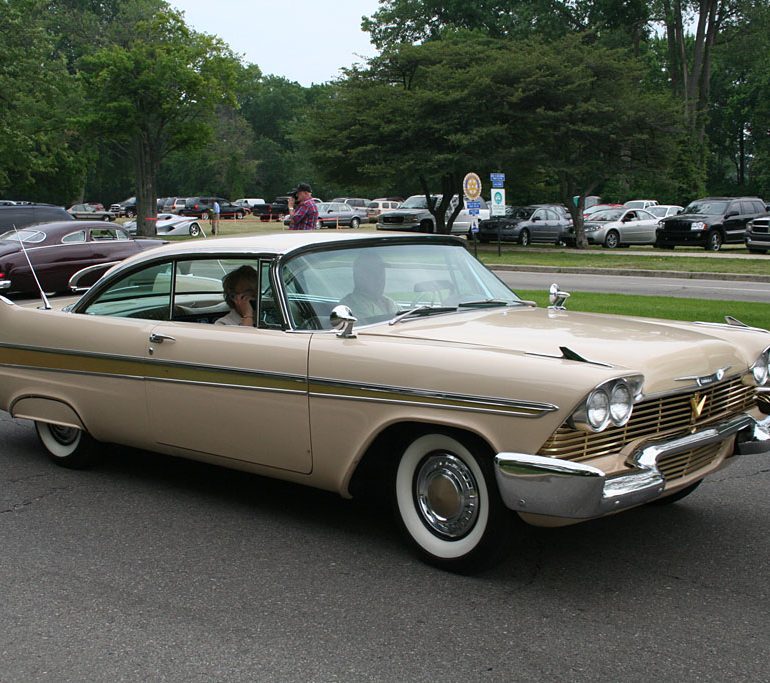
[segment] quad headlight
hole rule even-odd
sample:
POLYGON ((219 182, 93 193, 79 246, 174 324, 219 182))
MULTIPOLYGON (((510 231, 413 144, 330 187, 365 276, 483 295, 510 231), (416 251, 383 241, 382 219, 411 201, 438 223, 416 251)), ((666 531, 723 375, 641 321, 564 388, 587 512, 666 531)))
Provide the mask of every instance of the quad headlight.
POLYGON ((631 416, 634 404, 641 399, 641 387, 643 383, 643 376, 632 376, 608 381, 598 386, 590 392, 585 401, 575 410, 568 422, 575 428, 590 432, 598 432, 602 431, 610 426, 621 427, 627 423, 631 416))
POLYGON ((768 383, 768 379, 770 375, 770 346, 760 354, 760 355, 751 367, 751 369, 754 380, 758 386, 763 386, 768 383))

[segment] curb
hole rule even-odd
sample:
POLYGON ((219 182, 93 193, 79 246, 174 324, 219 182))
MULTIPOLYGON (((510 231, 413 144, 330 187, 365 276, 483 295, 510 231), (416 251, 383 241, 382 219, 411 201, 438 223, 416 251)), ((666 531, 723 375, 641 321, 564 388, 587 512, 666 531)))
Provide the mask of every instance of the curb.
POLYGON ((491 270, 527 272, 556 273, 585 274, 607 275, 614 276, 661 277, 685 279, 697 279, 731 281, 770 282, 770 276, 729 273, 697 272, 666 271, 660 270, 635 270, 611 268, 601 268, 591 267, 587 268, 575 267, 541 266, 523 266, 504 264, 484 264, 491 270))

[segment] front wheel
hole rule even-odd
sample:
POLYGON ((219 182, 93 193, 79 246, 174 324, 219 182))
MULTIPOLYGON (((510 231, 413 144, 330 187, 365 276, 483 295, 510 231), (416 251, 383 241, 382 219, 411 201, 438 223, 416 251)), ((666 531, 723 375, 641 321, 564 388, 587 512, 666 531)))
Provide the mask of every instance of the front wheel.
POLYGON ((355 217, 351 219, 350 226, 353 229, 358 229, 360 225, 360 221, 359 219, 355 217))
POLYGON ((721 247, 723 242, 721 234, 717 230, 713 230, 708 234, 705 247, 706 251, 719 251, 721 247))
POLYGON ((604 245, 607 248, 617 248, 620 243, 618 231, 612 230, 608 232, 605 238, 604 245))
POLYGON ((394 502, 398 520, 409 542, 423 560, 440 568, 461 573, 473 573, 486 567, 499 558, 507 547, 514 515, 504 506, 496 486, 492 467, 492 454, 470 440, 460 439, 443 432, 418 435, 403 452, 396 472, 394 502))
POLYGON ((133 218, 135 215, 134 211, 130 210, 127 210, 125 213, 126 218, 133 218))
POLYGON ((523 229, 520 234, 519 238, 519 242, 521 246, 529 246, 531 240, 529 230, 523 229))
POLYGON ((82 469, 92 465, 97 455, 97 442, 87 433, 77 428, 61 425, 35 421, 36 431, 41 443, 46 450, 51 460, 58 465, 72 469, 82 469))
POLYGON ((434 231, 433 223, 430 221, 422 221, 419 226, 419 232, 424 233, 433 233, 434 231))

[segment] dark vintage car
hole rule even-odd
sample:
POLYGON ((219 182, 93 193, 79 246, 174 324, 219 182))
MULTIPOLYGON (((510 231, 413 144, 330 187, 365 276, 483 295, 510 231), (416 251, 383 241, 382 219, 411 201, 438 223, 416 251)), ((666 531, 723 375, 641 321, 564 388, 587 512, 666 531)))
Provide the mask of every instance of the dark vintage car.
POLYGON ((757 197, 708 197, 691 202, 682 213, 661 220, 656 231, 655 246, 659 248, 672 248, 678 245, 699 246, 711 251, 718 251, 724 243, 744 243, 746 228, 749 221, 766 213, 765 203, 757 197))
POLYGON ((483 220, 479 224, 479 240, 484 243, 492 241, 513 241, 525 246, 533 242, 554 244, 562 242, 569 228, 572 224, 572 219, 564 206, 556 204, 541 204, 522 207, 506 207, 506 215, 483 220))
POLYGON ((224 198, 211 196, 207 197, 200 196, 188 198, 185 203, 185 207, 179 211, 179 215, 195 217, 207 220, 211 215, 213 210, 214 202, 218 202, 220 207, 220 218, 230 218, 241 219, 245 216, 246 212, 244 208, 235 204, 224 198))
POLYGON ((67 292, 69 278, 78 271, 88 266, 118 262, 145 249, 159 246, 165 242, 150 239, 132 240, 127 231, 108 222, 82 221, 66 221, 38 224, 19 230, 11 230, 0 234, 0 293, 30 293, 38 291, 27 258, 31 262, 43 290, 47 292, 67 292), (22 241, 26 256, 21 247, 22 241))

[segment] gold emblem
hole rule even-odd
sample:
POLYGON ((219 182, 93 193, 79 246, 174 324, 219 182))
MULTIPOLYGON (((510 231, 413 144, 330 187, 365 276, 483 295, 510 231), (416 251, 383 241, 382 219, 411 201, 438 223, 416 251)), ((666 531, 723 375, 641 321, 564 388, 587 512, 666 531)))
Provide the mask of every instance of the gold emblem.
POLYGON ((702 397, 700 393, 696 393, 690 398, 690 403, 692 411, 692 421, 695 422, 700 418, 706 403, 707 397, 706 395, 702 395, 702 397))

